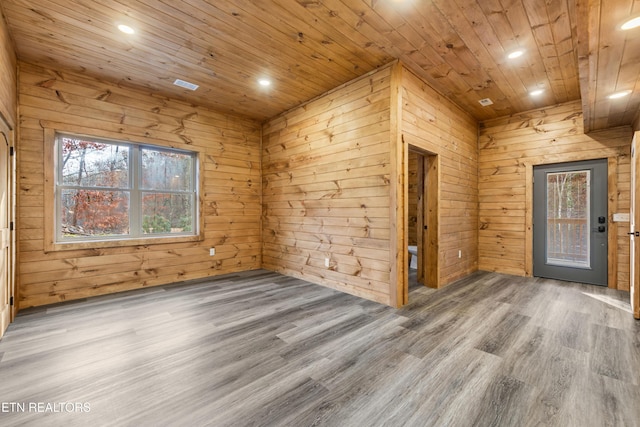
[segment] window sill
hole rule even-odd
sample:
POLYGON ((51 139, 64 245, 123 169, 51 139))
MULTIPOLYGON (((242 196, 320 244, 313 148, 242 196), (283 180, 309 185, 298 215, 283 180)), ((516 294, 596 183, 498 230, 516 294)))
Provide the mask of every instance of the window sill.
POLYGON ((142 246, 166 244, 186 243, 193 242, 198 242, 203 240, 204 236, 198 235, 193 236, 169 236, 153 237, 134 239, 91 241, 80 241, 60 243, 56 242, 49 242, 45 244, 45 252, 51 252, 88 249, 109 248, 114 248, 136 246, 142 246))

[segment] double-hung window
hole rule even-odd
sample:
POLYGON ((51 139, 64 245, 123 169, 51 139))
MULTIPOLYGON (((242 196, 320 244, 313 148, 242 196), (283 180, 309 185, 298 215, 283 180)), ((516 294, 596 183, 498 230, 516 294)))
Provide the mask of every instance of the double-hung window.
POLYGON ((163 237, 196 236, 198 232, 198 187, 197 183, 198 163, 196 153, 156 146, 137 144, 57 133, 55 139, 56 146, 55 243, 134 240, 163 237))

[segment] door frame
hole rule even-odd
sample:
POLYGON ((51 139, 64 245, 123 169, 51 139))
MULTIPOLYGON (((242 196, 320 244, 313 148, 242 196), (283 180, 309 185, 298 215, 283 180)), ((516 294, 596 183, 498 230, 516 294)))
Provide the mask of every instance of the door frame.
MULTIPOLYGON (((403 190, 403 210, 405 214, 405 219, 403 223, 402 240, 402 247, 407 254, 409 241, 408 222, 409 191, 408 186, 408 155, 409 151, 418 155, 418 193, 419 197, 418 206, 418 230, 423 229, 427 225, 427 233, 422 233, 422 239, 417 239, 418 253, 418 281, 431 288, 440 288, 439 261, 439 211, 440 189, 440 155, 413 145, 406 145, 406 152, 404 156, 404 166, 405 176, 403 190)), ((407 256, 401 285, 402 289, 402 305, 408 303, 409 270, 407 256)))
POLYGON ((9 298, 13 298, 13 304, 8 307, 8 318, 0 320, 0 339, 4 334, 4 330, 14 319, 17 313, 17 294, 15 273, 16 263, 16 222, 15 218, 16 214, 16 166, 15 143, 14 129, 0 112, 0 143, 7 143, 7 158, 0 161, 6 161, 7 171, 7 186, 6 190, 8 223, 10 224, 9 230, 7 254, 7 286, 9 298))
POLYGON ((439 288, 438 277, 438 252, 439 245, 438 238, 438 204, 439 194, 438 171, 439 167, 437 155, 421 151, 414 150, 418 155, 418 197, 417 230, 422 230, 421 237, 417 240, 418 252, 417 278, 419 283, 432 288, 439 288))
POLYGON ((607 215, 608 238, 608 274, 607 287, 617 289, 617 276, 618 272, 617 263, 617 249, 618 223, 613 221, 613 214, 617 212, 618 206, 618 198, 617 193, 618 183, 617 179, 618 175, 618 157, 599 157, 585 156, 578 153, 563 155, 561 159, 541 159, 535 162, 530 162, 524 163, 525 169, 525 276, 533 278, 533 167, 559 163, 565 163, 589 160, 607 159, 608 190, 607 188, 608 198, 607 215))

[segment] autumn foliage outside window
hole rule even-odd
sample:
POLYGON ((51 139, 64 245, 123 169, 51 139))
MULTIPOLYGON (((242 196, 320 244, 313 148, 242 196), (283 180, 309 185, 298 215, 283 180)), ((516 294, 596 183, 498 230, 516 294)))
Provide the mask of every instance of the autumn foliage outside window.
POLYGON ((58 161, 56 183, 58 241, 99 240, 184 235, 195 235, 197 219, 196 153, 167 149, 160 147, 132 144, 66 135, 57 135, 58 161))

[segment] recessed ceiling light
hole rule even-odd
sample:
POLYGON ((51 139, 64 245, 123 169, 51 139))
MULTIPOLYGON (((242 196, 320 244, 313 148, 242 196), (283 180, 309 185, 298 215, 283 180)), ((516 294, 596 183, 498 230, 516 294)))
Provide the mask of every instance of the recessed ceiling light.
POLYGON ((514 59, 519 57, 523 55, 524 54, 524 50, 520 49, 516 50, 515 50, 509 53, 507 56, 510 59, 514 59))
POLYGON ((271 81, 269 79, 263 78, 261 79, 259 79, 258 82, 261 86, 266 87, 271 85, 271 81))
POLYGON ((134 34, 135 32, 135 31, 132 27, 122 24, 121 24, 116 27, 120 30, 120 31, 126 34, 134 34))
POLYGON ((488 106, 493 104, 493 101, 489 98, 483 98, 485 99, 480 99, 478 102, 483 106, 488 106))
POLYGON ((200 86, 180 79, 176 79, 173 84, 180 87, 190 90, 195 91, 200 86))
POLYGON ((627 30, 635 28, 640 26, 640 17, 637 17, 625 22, 621 27, 622 30, 627 30))
POLYGON ((610 95, 609 96, 608 98, 611 99, 618 99, 627 96, 633 92, 630 90, 624 90, 626 91, 617 92, 610 95))
POLYGON ((530 96, 538 96, 542 94, 545 91, 541 89, 537 89, 530 92, 529 93, 530 96))

